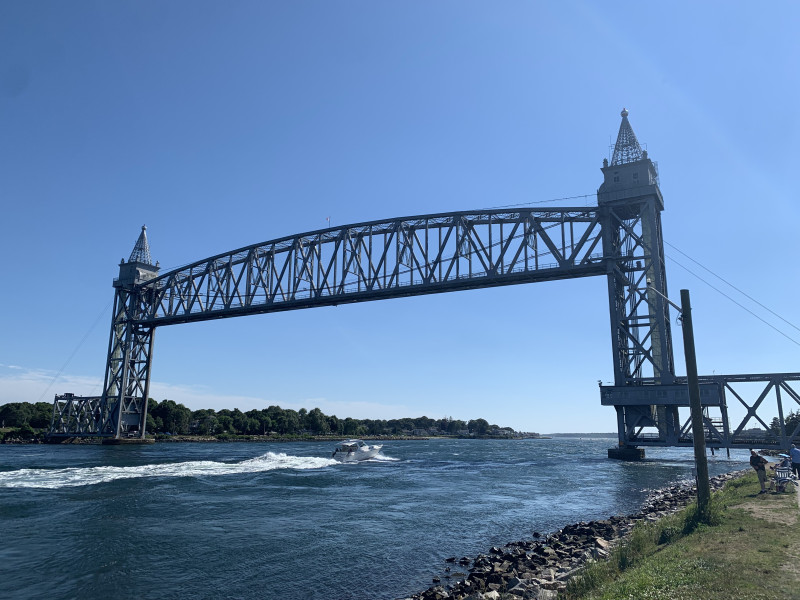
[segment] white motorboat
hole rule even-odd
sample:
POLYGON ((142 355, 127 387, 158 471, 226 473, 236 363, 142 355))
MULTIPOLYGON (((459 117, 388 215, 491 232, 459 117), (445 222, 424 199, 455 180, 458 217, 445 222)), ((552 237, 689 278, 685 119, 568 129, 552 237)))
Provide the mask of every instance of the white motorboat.
POLYGON ((367 460, 376 456, 380 451, 383 445, 367 445, 363 440, 351 439, 344 441, 337 445, 332 455, 333 458, 342 462, 350 462, 367 460))

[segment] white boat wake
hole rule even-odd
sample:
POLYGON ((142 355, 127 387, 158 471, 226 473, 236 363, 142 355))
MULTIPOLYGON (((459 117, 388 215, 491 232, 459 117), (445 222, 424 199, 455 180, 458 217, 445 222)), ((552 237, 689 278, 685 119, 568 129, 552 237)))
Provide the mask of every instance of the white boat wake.
POLYGON ((396 462, 401 460, 398 458, 386 456, 380 453, 377 454, 369 460, 383 462, 396 462))
POLYGON ((164 463, 125 467, 107 466, 55 469, 21 469, 12 471, 0 472, 0 487, 13 488, 33 488, 54 489, 98 484, 123 479, 132 479, 148 477, 202 477, 248 473, 256 473, 284 469, 306 470, 322 468, 338 464, 338 461, 327 458, 292 456, 286 454, 269 452, 261 456, 235 463, 227 463, 212 461, 191 461, 175 463, 164 463))

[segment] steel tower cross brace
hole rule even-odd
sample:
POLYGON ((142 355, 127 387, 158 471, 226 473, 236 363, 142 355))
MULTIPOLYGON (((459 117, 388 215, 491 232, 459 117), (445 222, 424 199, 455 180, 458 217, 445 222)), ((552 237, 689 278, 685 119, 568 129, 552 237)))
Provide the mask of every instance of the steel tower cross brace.
POLYGON ((100 430, 100 434, 111 434, 115 437, 144 437, 146 428, 147 402, 148 397, 154 333, 155 328, 141 325, 137 320, 140 301, 138 290, 125 288, 120 284, 115 295, 115 309, 110 338, 110 349, 108 357, 101 407, 103 422, 100 430))

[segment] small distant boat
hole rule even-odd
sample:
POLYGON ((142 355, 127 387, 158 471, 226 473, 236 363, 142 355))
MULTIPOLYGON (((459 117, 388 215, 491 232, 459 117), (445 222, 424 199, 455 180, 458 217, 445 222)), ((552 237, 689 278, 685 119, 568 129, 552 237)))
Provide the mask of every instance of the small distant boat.
POLYGON ((344 441, 337 445, 331 457, 342 462, 350 462, 366 460, 375 457, 380 451, 383 445, 375 445, 369 446, 363 440, 352 439, 344 441))

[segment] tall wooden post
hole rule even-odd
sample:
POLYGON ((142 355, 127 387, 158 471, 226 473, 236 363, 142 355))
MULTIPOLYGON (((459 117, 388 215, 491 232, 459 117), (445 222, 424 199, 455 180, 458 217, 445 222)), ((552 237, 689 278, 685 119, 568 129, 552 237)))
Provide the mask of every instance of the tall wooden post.
POLYGON ((703 522, 708 522, 709 517, 710 489, 705 444, 705 436, 698 378, 689 291, 683 288, 680 292, 681 296, 681 311, 684 348, 688 382, 697 479, 698 501, 698 510, 700 518, 703 522))

